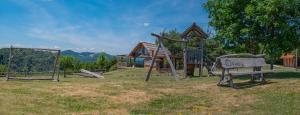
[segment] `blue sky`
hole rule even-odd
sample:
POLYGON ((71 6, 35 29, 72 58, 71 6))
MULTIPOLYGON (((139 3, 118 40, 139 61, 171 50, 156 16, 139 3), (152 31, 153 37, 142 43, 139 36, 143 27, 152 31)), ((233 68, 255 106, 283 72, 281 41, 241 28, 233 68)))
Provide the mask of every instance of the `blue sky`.
POLYGON ((195 22, 206 30, 209 21, 208 14, 202 6, 207 0, 0 0, 0 47, 5 47, 12 45, 19 47, 31 47, 54 48, 59 48, 63 50, 69 49, 81 52, 85 51, 96 52, 100 52, 104 51, 113 54, 127 54, 138 42, 142 41, 153 42, 154 38, 150 36, 151 31, 158 33, 165 30, 177 29, 180 33, 194 22, 195 22))

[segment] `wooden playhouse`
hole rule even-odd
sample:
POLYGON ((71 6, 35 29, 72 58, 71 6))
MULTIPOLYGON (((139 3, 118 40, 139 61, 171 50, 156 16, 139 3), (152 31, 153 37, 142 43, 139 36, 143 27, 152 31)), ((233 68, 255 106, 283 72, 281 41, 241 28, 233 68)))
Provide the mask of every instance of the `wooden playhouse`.
MULTIPOLYGON (((143 67, 147 70, 149 70, 152 60, 152 56, 153 57, 156 50, 158 46, 156 44, 145 42, 141 42, 137 44, 129 54, 128 56, 130 61, 129 63, 133 66, 135 66, 136 58, 142 58, 144 66, 143 67)), ((154 69, 158 71, 168 71, 169 69, 168 64, 164 63, 166 62, 166 58, 164 54, 163 55, 163 50, 160 49, 160 50, 157 55, 157 57, 154 64, 154 69)), ((167 50, 168 54, 171 55, 170 51, 167 50)))

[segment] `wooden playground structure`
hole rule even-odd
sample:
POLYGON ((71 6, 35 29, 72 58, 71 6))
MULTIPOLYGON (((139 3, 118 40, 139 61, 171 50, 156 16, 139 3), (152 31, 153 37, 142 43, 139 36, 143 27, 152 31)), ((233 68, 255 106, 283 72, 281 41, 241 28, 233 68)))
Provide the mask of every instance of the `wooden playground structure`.
MULTIPOLYGON (((146 42, 141 42, 137 44, 129 54, 128 56, 129 60, 129 64, 132 66, 135 66, 136 58, 142 58, 143 60, 143 67, 146 69, 144 70, 148 70, 150 69, 151 61, 152 57, 153 57, 156 50, 159 46, 155 44, 146 42)), ((163 50, 159 50, 157 53, 155 61, 153 66, 155 67, 153 68, 159 72, 168 71, 169 67, 164 63, 166 59, 166 57, 163 50)), ((165 49, 168 55, 172 55, 170 51, 166 49, 165 49)))
POLYGON ((162 40, 167 40, 176 42, 180 42, 183 46, 184 47, 183 51, 184 71, 184 77, 187 77, 193 75, 195 67, 198 66, 199 68, 199 76, 202 76, 203 68, 205 63, 204 61, 205 55, 204 57, 205 47, 205 41, 208 37, 208 35, 195 23, 194 23, 182 33, 181 34, 181 40, 177 40, 170 38, 166 37, 164 33, 160 35, 152 33, 151 35, 155 37, 157 39, 158 45, 157 49, 155 51, 154 56, 152 56, 151 63, 149 70, 146 77, 147 82, 150 78, 151 72, 154 66, 155 62, 157 58, 158 52, 162 51, 166 58, 170 66, 172 74, 177 82, 179 78, 177 74, 173 63, 170 56, 167 51, 169 50, 164 46, 162 40), (196 39, 197 44, 196 47, 189 47, 188 44, 192 39, 196 39))

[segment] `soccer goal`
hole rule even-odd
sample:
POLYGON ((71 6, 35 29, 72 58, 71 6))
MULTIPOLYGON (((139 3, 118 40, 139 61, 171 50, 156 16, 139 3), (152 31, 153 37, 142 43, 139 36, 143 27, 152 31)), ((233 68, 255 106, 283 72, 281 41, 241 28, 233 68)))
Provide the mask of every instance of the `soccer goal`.
POLYGON ((6 80, 48 80, 59 81, 59 64, 60 50, 54 49, 31 48, 20 48, 10 46, 9 50, 7 67, 6 80))

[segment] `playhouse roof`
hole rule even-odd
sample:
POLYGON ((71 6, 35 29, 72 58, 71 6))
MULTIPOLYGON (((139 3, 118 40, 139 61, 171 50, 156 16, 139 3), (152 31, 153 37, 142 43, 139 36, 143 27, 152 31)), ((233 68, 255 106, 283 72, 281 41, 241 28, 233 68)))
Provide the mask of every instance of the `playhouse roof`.
POLYGON ((295 57, 295 55, 293 54, 288 54, 290 53, 286 54, 285 54, 280 57, 282 59, 290 59, 295 57))
MULTIPOLYGON (((138 50, 142 48, 145 48, 148 54, 152 54, 152 52, 156 53, 155 52, 158 46, 156 44, 145 42, 141 42, 137 44, 129 54, 129 57, 138 57, 135 55, 138 50)), ((162 49, 160 49, 157 55, 157 57, 164 57, 164 53, 162 49)), ((145 58, 150 57, 152 56, 148 55, 140 55, 139 57, 145 58)), ((166 49, 168 54, 171 55, 170 51, 167 49, 166 49)))
POLYGON ((209 37, 208 36, 203 30, 204 29, 202 29, 194 22, 191 26, 184 31, 181 35, 182 38, 186 38, 191 32, 196 32, 194 33, 198 35, 196 36, 200 36, 200 37, 205 39, 209 37))

